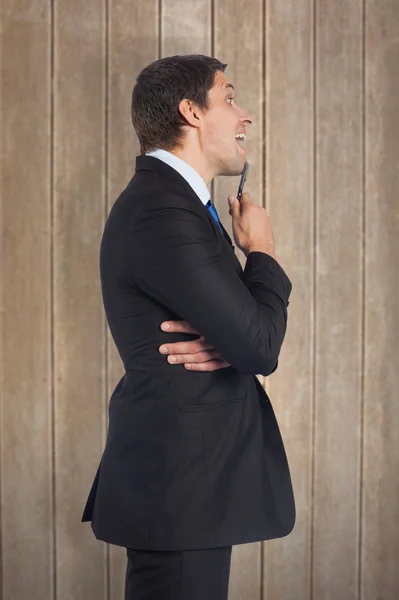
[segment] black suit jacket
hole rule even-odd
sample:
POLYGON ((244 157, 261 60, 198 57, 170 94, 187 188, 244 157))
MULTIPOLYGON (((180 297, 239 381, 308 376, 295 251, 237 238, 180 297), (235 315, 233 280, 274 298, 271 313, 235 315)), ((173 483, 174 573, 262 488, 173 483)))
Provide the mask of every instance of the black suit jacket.
POLYGON ((261 252, 250 252, 243 271, 227 233, 222 234, 201 200, 178 172, 155 157, 137 156, 135 175, 113 205, 105 225, 100 250, 100 269, 103 299, 108 324, 124 365, 125 373, 112 394, 109 406, 109 425, 106 445, 81 520, 90 521, 96 538, 109 543, 144 550, 197 549, 245 543, 285 536, 292 530, 295 520, 295 507, 288 464, 277 422, 269 399, 255 374, 269 375, 275 370, 286 329, 288 300, 292 285, 281 267, 272 257, 261 252), (212 372, 187 371, 183 365, 171 365, 158 349, 162 343, 193 339, 199 336, 164 332, 159 327, 164 320, 187 320, 232 366, 212 372))

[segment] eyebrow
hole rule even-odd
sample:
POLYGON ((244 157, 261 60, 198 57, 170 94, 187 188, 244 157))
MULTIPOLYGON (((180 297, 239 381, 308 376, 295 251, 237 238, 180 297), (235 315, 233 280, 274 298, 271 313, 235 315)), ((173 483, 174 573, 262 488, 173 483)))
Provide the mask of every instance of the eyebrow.
POLYGON ((228 88, 232 88, 233 90, 235 89, 234 86, 235 85, 233 85, 229 83, 230 84, 225 84, 225 89, 228 88))

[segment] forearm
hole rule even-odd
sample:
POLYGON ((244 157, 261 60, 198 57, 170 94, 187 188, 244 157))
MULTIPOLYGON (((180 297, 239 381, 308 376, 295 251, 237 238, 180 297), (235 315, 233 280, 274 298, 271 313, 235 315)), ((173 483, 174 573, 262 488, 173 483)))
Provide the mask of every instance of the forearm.
POLYGON ((260 308, 260 315, 256 328, 260 332, 254 340, 255 347, 253 353, 257 374, 267 375, 274 372, 286 331, 288 314, 287 309, 292 286, 290 281, 285 273, 272 254, 253 249, 248 255, 244 271, 244 282, 260 308))

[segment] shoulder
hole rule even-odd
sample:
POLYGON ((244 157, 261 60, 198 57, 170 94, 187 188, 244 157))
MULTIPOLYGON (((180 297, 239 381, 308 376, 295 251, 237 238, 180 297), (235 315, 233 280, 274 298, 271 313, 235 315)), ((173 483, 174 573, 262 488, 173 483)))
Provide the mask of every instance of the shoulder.
POLYGON ((162 188, 160 184, 161 178, 155 174, 154 178, 147 178, 143 181, 135 175, 117 198, 112 206, 104 229, 117 235, 126 235, 131 238, 132 233, 137 240, 142 240, 144 235, 152 238, 166 233, 170 236, 181 237, 194 236, 206 239, 208 241, 215 241, 216 235, 209 220, 208 210, 199 197, 193 192, 187 192, 180 186, 164 180, 162 188))
POLYGON ((174 209, 190 213, 202 219, 207 220, 207 210, 205 206, 198 196, 192 191, 187 192, 181 187, 169 182, 165 182, 160 178, 155 176, 153 180, 146 179, 145 184, 135 176, 117 198, 112 207, 110 213, 114 213, 123 214, 127 217, 138 218, 160 211, 166 215, 169 212, 174 209))

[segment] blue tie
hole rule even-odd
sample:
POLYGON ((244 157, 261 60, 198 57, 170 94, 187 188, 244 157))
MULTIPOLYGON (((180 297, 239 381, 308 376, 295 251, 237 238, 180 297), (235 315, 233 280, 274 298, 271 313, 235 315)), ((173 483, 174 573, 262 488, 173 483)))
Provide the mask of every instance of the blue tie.
POLYGON ((221 232, 223 233, 218 214, 216 208, 213 203, 211 199, 207 202, 207 204, 206 205, 211 215, 218 226, 221 232))

